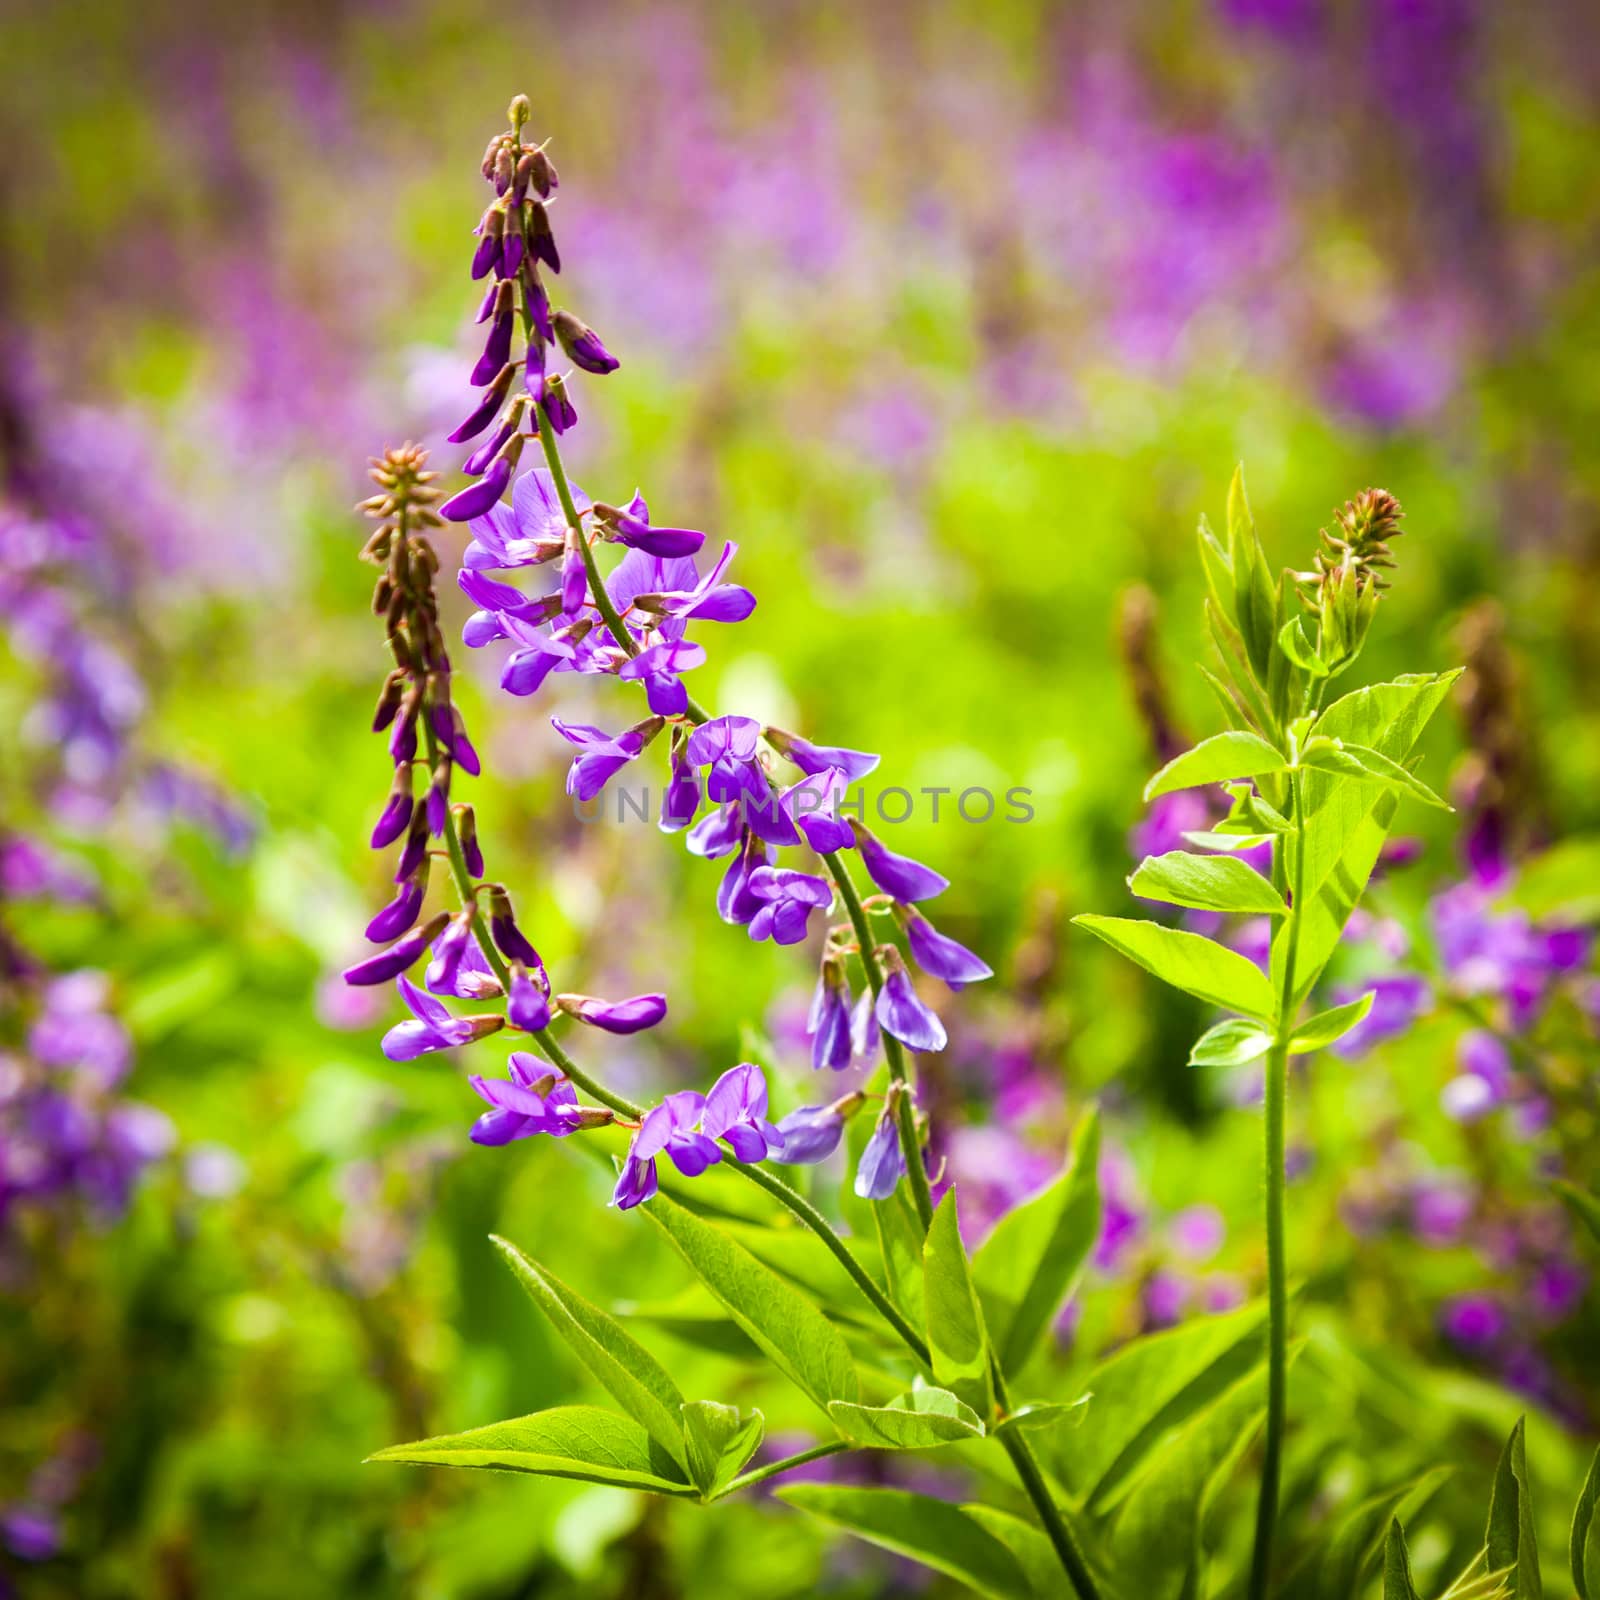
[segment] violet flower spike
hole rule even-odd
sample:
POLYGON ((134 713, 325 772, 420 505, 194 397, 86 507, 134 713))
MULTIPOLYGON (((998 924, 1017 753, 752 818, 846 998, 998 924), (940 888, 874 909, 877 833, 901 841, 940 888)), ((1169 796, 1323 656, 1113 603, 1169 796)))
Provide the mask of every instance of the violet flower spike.
POLYGON ((342 978, 351 986, 369 986, 387 982, 409 969, 444 928, 449 919, 448 913, 439 912, 430 921, 406 935, 388 950, 372 956, 346 969, 342 978))
POLYGON ((496 1013, 456 1019, 441 1002, 402 977, 396 985, 414 1017, 393 1026, 384 1036, 381 1047, 385 1056, 392 1061, 408 1061, 424 1054, 467 1044, 500 1030, 505 1020, 496 1013))
POLYGON ((581 1126, 575 1089, 568 1079, 558 1077, 551 1082, 550 1067, 526 1052, 513 1052, 509 1058, 510 1081, 473 1076, 469 1081, 473 1090, 493 1108, 479 1117, 469 1135, 476 1144, 500 1146, 520 1138, 543 1134, 558 1138, 568 1136, 581 1126), (548 1084, 542 1094, 535 1085, 548 1084))
POLYGON ((538 1033, 548 1026, 551 1015, 547 987, 537 978, 533 976, 521 961, 512 962, 507 1012, 507 1020, 512 1027, 531 1033, 538 1033))
POLYGON ((812 1039, 811 1063, 814 1070, 842 1070, 849 1065, 852 1053, 850 1008, 851 998, 842 962, 830 959, 824 961, 807 1019, 807 1031, 812 1039))
POLYGON ((492 464, 483 478, 461 490, 440 506, 438 514, 448 521, 467 522, 486 513, 500 498, 511 479, 512 461, 502 454, 492 464))
POLYGON ((425 857, 422 866, 402 884, 394 899, 374 916, 365 930, 367 939, 374 943, 387 943, 402 934, 414 924, 425 898, 428 880, 428 861, 425 857))

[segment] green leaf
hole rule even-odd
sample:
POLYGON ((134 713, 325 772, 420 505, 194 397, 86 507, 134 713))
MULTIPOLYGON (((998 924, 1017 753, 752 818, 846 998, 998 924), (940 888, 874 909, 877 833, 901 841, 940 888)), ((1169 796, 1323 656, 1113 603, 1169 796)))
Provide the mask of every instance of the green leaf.
POLYGON ((1072 1433, 1069 1447, 1049 1452, 1057 1475, 1076 1489, 1093 1509, 1108 1506, 1171 1429, 1180 1426, 1260 1362, 1264 1349, 1264 1306, 1258 1303, 1218 1316, 1196 1318, 1180 1327, 1134 1340, 1092 1370, 1082 1387, 1092 1397, 1093 1425, 1072 1433))
POLYGON ((1421 1600, 1413 1579, 1408 1549, 1400 1522, 1396 1519, 1391 1519, 1384 1546, 1383 1585, 1382 1600, 1421 1600))
POLYGON ((1365 1592, 1367 1577, 1382 1554, 1385 1527, 1400 1517, 1412 1518, 1449 1474, 1450 1468, 1439 1468, 1402 1484, 1394 1485, 1366 1498, 1343 1516, 1329 1541, 1316 1570, 1316 1584, 1310 1600, 1345 1600, 1365 1592))
POLYGON ((1240 633, 1248 649, 1250 664, 1260 682, 1265 683, 1269 676, 1276 629, 1277 598, 1253 522, 1241 467, 1237 467, 1230 485, 1227 504, 1228 548, 1234 583, 1235 615, 1240 633))
POLYGON ((1529 914, 1536 921, 1558 920, 1570 923, 1591 922, 1600 917, 1600 838, 1592 835, 1566 839, 1519 866, 1517 880, 1508 897, 1510 903, 1529 914))
POLYGON ((1341 774, 1362 781, 1375 781, 1391 786, 1431 806, 1448 811, 1454 808, 1405 768, 1377 751, 1341 740, 1318 736, 1310 739, 1301 754, 1301 766, 1341 774))
POLYGON ((765 1423, 763 1413, 756 1409, 743 1418, 736 1406, 701 1400, 685 1403, 682 1408, 683 1428, 687 1443, 690 1475, 706 1499, 715 1498, 740 1471, 762 1442, 765 1423))
POLYGON ((1150 779, 1143 794, 1146 802, 1172 791, 1284 770, 1289 766, 1282 753, 1256 733, 1235 730, 1211 736, 1168 763, 1150 779))
POLYGON ((827 1408, 841 1434, 856 1444, 869 1448, 910 1449, 931 1448, 984 1435, 984 1425, 978 1414, 946 1389, 918 1386, 881 1406, 866 1406, 835 1401, 827 1408))
POLYGON ((831 1399, 857 1400, 859 1392, 857 1376, 847 1345, 837 1328, 806 1298, 717 1227, 691 1214, 662 1193, 643 1209, 742 1328, 788 1378, 825 1410, 831 1399))
POLYGON ((1600 1517, 1596 1516, 1597 1503, 1600 1499, 1600 1449, 1592 1460, 1575 1508, 1569 1540, 1569 1560, 1574 1585, 1580 1600, 1600 1600, 1600 1517))
POLYGON ((921 1323, 925 1317, 922 1259, 924 1234, 908 1193, 909 1185, 899 1185, 886 1200, 869 1202, 878 1236, 886 1284, 891 1298, 913 1323, 921 1323))
POLYGON ((1230 1067, 1243 1065, 1264 1055, 1274 1043, 1274 1031, 1266 1025, 1246 1019, 1232 1018, 1215 1024, 1193 1046, 1188 1063, 1192 1067, 1230 1067))
POLYGON ((1318 1013, 1295 1027, 1289 1043, 1289 1054, 1294 1055, 1309 1053, 1326 1047, 1348 1033, 1366 1017, 1374 1001, 1376 991, 1369 991, 1356 1000, 1318 1013))
POLYGON ((1081 914, 1072 920, 1169 984, 1221 1008, 1239 1011, 1263 1019, 1270 1019, 1276 1011, 1273 989, 1259 968, 1244 957, 1205 937, 1141 920, 1081 914))
POLYGON ((1072 1402, 1032 1401, 1022 1403, 1006 1415, 992 1431, 997 1434, 1007 1429, 1030 1432, 1049 1430, 1054 1431, 1080 1427, 1089 1413, 1092 1396, 1085 1395, 1072 1402))
POLYGON ((1073 1291, 1100 1229, 1100 1208, 1097 1176, 1100 1144, 1098 1110, 1091 1110, 1075 1128, 1069 1165, 1050 1185, 1006 1214, 975 1253, 971 1267, 994 1348, 1004 1374, 1021 1372, 1064 1302, 1073 1291))
POLYGON ((923 1255, 927 1334, 935 1379, 987 1420, 993 1415, 994 1401, 987 1340, 980 1304, 972 1282, 968 1260, 959 1235, 954 1188, 942 1198, 929 1227, 923 1255))
MULTIPOLYGON (((1360 898, 1379 855, 1398 804, 1394 791, 1351 782, 1330 774, 1306 770, 1300 780, 1303 888, 1295 983, 1297 1004, 1309 993, 1336 946, 1349 915, 1360 898)), ((1405 760, 1427 723, 1447 695, 1458 672, 1404 678, 1354 691, 1334 703, 1318 719, 1316 732, 1378 751, 1396 761, 1405 760)), ((1286 942, 1279 940, 1272 955, 1273 983, 1281 982, 1286 942)))
POLYGON ((599 1408, 582 1405, 561 1407, 467 1431, 380 1450, 367 1460, 510 1471, 578 1480, 692 1498, 697 1491, 686 1482, 663 1476, 660 1468, 666 1459, 641 1427, 628 1420, 599 1408))
POLYGON ((1199 1565, 1202 1518, 1209 1493, 1243 1452, 1265 1413, 1265 1368, 1256 1366, 1235 1381, 1175 1434, 1166 1438, 1128 1492, 1112 1527, 1108 1552, 1119 1578, 1143 1600, 1180 1600, 1199 1565))
POLYGON ((1315 677, 1326 677, 1329 670, 1327 664, 1321 659, 1306 632, 1303 617, 1295 616, 1280 629, 1277 638, 1279 648, 1287 659, 1302 670, 1315 677))
POLYGON ((1270 831, 1251 834, 1203 830, 1196 830, 1183 833, 1184 841, 1206 850, 1235 852, 1250 850, 1271 842, 1274 836, 1270 831))
POLYGON ((960 1507, 934 1497, 906 1490, 801 1483, 785 1485, 776 1491, 777 1497, 811 1514, 842 1527, 866 1541, 917 1562, 969 1586, 979 1594, 1009 1600, 1033 1600, 1033 1591, 1020 1563, 1003 1542, 960 1507))
POLYGON ((615 1320, 523 1254, 506 1239, 491 1234, 491 1241, 507 1262, 513 1274, 592 1375, 681 1467, 687 1469, 689 1461, 681 1414, 684 1398, 664 1368, 615 1320))
POLYGON ((1502 1452, 1491 1495, 1486 1541, 1490 1569, 1515 1569, 1511 1591, 1516 1600, 1543 1600, 1530 1488, 1526 1468, 1524 1432, 1526 1420, 1519 1418, 1502 1452))
POLYGON ((1578 1218, 1584 1223, 1598 1241, 1600 1241, 1600 1197, 1566 1180, 1552 1180, 1552 1186, 1578 1218))
POLYGON ((1238 914, 1286 915, 1288 909, 1281 896, 1261 873, 1233 856, 1199 855, 1176 851, 1145 858, 1128 881, 1134 895, 1179 906, 1238 914))

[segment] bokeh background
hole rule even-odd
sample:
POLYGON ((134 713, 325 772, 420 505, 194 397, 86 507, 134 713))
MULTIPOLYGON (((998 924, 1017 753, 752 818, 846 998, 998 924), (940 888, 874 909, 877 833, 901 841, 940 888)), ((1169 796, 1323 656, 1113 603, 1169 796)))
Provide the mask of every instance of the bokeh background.
MULTIPOLYGON (((1088 1099, 1109 1115, 1106 1232, 1051 1358, 1068 1372, 1137 1331, 1237 1303, 1261 1285, 1255 1083, 1184 1066, 1200 1011, 1066 929, 1076 910, 1124 911, 1134 851, 1174 820, 1141 812, 1138 787, 1171 741, 1212 731, 1193 534, 1241 459, 1271 555, 1304 567, 1333 506, 1370 483, 1401 497, 1409 529, 1363 674, 1470 668, 1426 755, 1460 814, 1422 818, 1342 952, 1335 987, 1381 978, 1376 1025, 1294 1083, 1291 1243, 1313 1355, 1297 1369, 1295 1470, 1335 1465, 1319 1515, 1439 1458, 1461 1469, 1412 1549, 1424 1571, 1471 1546, 1499 1439, 1525 1408, 1555 1593, 1569 1503, 1600 1419, 1595 1256, 1548 1185, 1596 1171, 1596 994, 1587 929, 1600 879, 1600 632, 1600 42, 1582 0, 1218 0, 1171 4, 528 4, 11 1, 0 117, 0 921, 0 1592, 56 1597, 889 1595, 929 1581, 757 1499, 712 1514, 582 1485, 359 1465, 372 1448, 570 1399, 587 1381, 502 1272, 485 1235, 503 1231, 600 1301, 647 1306, 684 1389, 730 1398, 716 1329, 640 1220, 605 1210, 606 1173, 564 1148, 475 1149, 464 1062, 382 1060, 393 997, 339 985, 386 878, 364 841, 388 775, 367 720, 385 658, 354 514, 368 454, 406 436, 437 446, 464 403, 480 149, 520 90, 558 163, 565 293, 624 363, 615 378, 581 381, 569 469, 590 492, 735 541, 757 615, 718 637, 698 695, 884 755, 883 784, 1031 789, 1032 822, 974 824, 924 805, 890 840, 951 876, 940 920, 1001 972, 947 1008, 953 1044, 931 1069, 939 1137, 974 1233, 1049 1174, 1088 1099)), ((562 987, 670 992, 670 1024, 602 1052, 612 1082, 653 1094, 759 1058, 788 1106, 813 1098, 802 1029, 813 966, 715 920, 712 869, 646 828, 577 826, 561 792, 567 746, 463 650, 458 693, 485 757, 479 825, 562 987)), ((744 1394, 792 1444, 811 1424, 761 1385, 744 1394)), ((615 723, 606 695, 562 680, 561 714, 615 723)))

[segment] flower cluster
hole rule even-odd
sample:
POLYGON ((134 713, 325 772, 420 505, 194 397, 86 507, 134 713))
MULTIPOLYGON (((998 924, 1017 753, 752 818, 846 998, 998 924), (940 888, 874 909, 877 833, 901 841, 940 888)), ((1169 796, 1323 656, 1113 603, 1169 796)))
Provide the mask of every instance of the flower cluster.
MULTIPOLYGON (((553 402, 543 357, 552 331, 580 367, 604 373, 617 365, 590 331, 550 310, 537 266, 558 267, 544 203, 555 180, 541 149, 520 144, 527 103, 519 98, 511 110, 512 132, 492 141, 483 166, 498 195, 481 222, 473 275, 497 274, 483 310, 492 332, 473 379, 488 386, 484 401, 453 437, 464 440, 487 427, 511 388, 515 299, 520 294, 526 338, 523 385, 550 426, 542 436, 546 465, 512 477, 522 446, 520 419, 540 427, 524 395, 511 401, 494 435, 464 465, 479 481, 440 507, 440 516, 470 523, 458 584, 477 608, 463 630, 468 647, 508 643, 499 682, 510 695, 531 696, 555 673, 608 674, 643 686, 649 716, 618 731, 551 718, 557 733, 575 748, 566 790, 579 803, 589 803, 668 729, 668 778, 659 819, 663 832, 683 831, 691 854, 728 861, 716 898, 719 915, 757 940, 793 945, 807 938, 815 912, 829 913, 849 874, 838 853, 854 850, 879 891, 865 910, 895 916, 916 963, 954 989, 992 975, 982 959, 935 928, 917 907, 948 887, 942 875, 884 846, 860 821, 843 815, 850 787, 876 768, 876 754, 820 745, 741 715, 710 716, 691 699, 683 677, 708 659, 704 645, 687 637, 691 622, 744 622, 755 609, 755 596, 726 576, 737 547, 730 542, 703 572, 696 558, 706 538, 699 530, 653 524, 647 502, 637 490, 625 508, 593 500, 565 477, 552 435, 569 425, 569 401, 553 402), (554 582, 535 594, 495 574, 555 566, 554 582), (626 552, 608 576, 597 565, 596 545, 620 543, 626 552), (824 872, 789 864, 781 852, 804 847, 820 859, 824 872), (779 774, 785 761, 799 773, 791 782, 779 774)), ((855 917, 828 931, 813 1016, 813 1066, 841 1069, 856 1055, 871 1056, 882 1033, 911 1052, 941 1051, 946 1029, 918 993, 897 945, 864 946, 855 917), (857 952, 870 979, 853 1017, 844 958, 857 952)), ((637 1200, 649 1193, 646 1164, 657 1152, 712 1148, 695 1108, 680 1096, 650 1115, 673 1120, 671 1136, 652 1131, 625 1193, 637 1200)), ((867 1173, 864 1191, 893 1180, 867 1173)))

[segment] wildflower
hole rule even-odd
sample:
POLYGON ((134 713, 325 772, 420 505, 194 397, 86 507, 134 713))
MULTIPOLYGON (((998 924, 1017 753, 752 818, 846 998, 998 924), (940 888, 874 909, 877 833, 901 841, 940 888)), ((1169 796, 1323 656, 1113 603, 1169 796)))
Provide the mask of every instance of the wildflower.
POLYGON ((766 900, 752 889, 751 880, 755 872, 773 865, 777 853, 753 832, 746 829, 741 847, 731 860, 719 887, 716 903, 719 915, 729 924, 748 927, 767 905, 766 900))
POLYGON ((897 914, 905 929, 910 950, 918 965, 925 971, 941 979, 953 990, 993 976, 993 970, 975 954, 957 941, 939 932, 929 921, 913 908, 898 906, 897 914))
POLYGON ((383 943, 393 939, 413 925, 425 898, 429 873, 429 862, 426 856, 417 871, 407 878, 392 901, 373 917, 366 928, 366 938, 375 943, 383 943))
POLYGON ((838 815, 839 803, 848 788, 848 779, 840 767, 825 767, 816 773, 807 775, 782 793, 781 804, 784 813, 814 851, 822 855, 853 847, 854 836, 849 822, 838 815))
POLYGON ((386 1057, 393 1061, 411 1060, 423 1054, 468 1044, 499 1030, 505 1022, 497 1013, 456 1019, 441 1002, 401 976, 396 987, 413 1014, 412 1018, 397 1024, 385 1034, 381 1047, 386 1057))
POLYGON ((637 489, 628 507, 623 509, 603 504, 596 505, 595 514, 612 538, 630 547, 664 559, 691 557, 699 551, 705 540, 705 534, 696 530, 651 526, 648 505, 637 489))
POLYGON ((935 897, 948 888, 948 880, 936 872, 911 858, 888 850, 860 822, 852 822, 852 830, 864 866, 877 886, 899 902, 915 902, 935 897))
POLYGON ((512 964, 507 1014, 507 1019, 512 1026, 527 1032, 536 1033, 542 1031, 550 1021, 550 1008, 548 998, 548 984, 540 970, 537 980, 520 960, 512 964))
POLYGON ((835 957, 824 960, 807 1019, 807 1031, 812 1037, 812 1066, 815 1071, 826 1067, 837 1071, 848 1067, 852 1052, 850 1013, 850 994, 842 960, 835 957))
POLYGON ((655 714, 666 717, 683 715, 688 709, 688 697, 678 675, 702 664, 707 660, 704 646, 682 639, 664 639, 625 663, 618 671, 623 680, 644 680, 649 708, 655 714))
POLYGON ((906 1175, 907 1165, 900 1141, 895 1113, 892 1102, 885 1106, 861 1155, 854 1180, 854 1191, 858 1197, 870 1200, 886 1200, 892 1196, 900 1180, 906 1175))
POLYGON ((723 1074, 707 1094, 701 1121, 701 1132, 708 1138, 724 1140, 742 1163, 760 1161, 783 1149, 783 1137, 767 1118, 768 1092, 764 1076, 759 1066, 743 1062, 723 1074))
POLYGON ((687 573, 674 573, 670 584, 638 591, 634 601, 640 609, 684 623, 695 620, 735 623, 745 620, 755 610, 756 600, 751 591, 740 585, 722 582, 722 578, 739 546, 729 541, 712 567, 702 578, 690 561, 687 573), (681 586, 686 578, 689 587, 681 586))
POLYGON ((881 1042, 880 1029, 875 1008, 875 998, 870 988, 864 988, 857 1000, 851 1015, 851 1045, 853 1055, 859 1060, 868 1061, 875 1057, 881 1042))
POLYGON ((780 1120, 776 1130, 782 1141, 781 1149, 773 1158, 786 1164, 813 1164, 827 1159, 839 1145, 847 1121, 864 1102, 865 1096, 858 1091, 828 1105, 797 1108, 780 1120))
POLYGON ((476 1121, 469 1136, 475 1143, 497 1146, 542 1133, 559 1138, 577 1131, 594 1114, 580 1112, 572 1083, 554 1073, 537 1058, 525 1052, 513 1052, 508 1059, 509 1080, 496 1080, 475 1076, 468 1080, 476 1093, 492 1107, 476 1121))
POLYGON ((346 983, 357 986, 384 983, 406 971, 416 962, 449 921, 449 914, 441 911, 427 923, 414 930, 388 949, 346 969, 343 975, 346 983))
POLYGON ((612 1199, 618 1209, 628 1209, 655 1194, 657 1186, 655 1158, 664 1153, 685 1177, 696 1177, 721 1160, 721 1151, 715 1141, 697 1129, 706 1105, 705 1097, 694 1091, 680 1091, 670 1095, 645 1115, 635 1136, 612 1199))
POLYGON ((594 331, 569 312, 557 309, 552 316, 553 333, 570 360, 585 371, 599 375, 604 375, 616 370, 620 364, 609 352, 594 331))
POLYGON ((663 832, 675 832, 687 827, 693 820, 698 810, 702 796, 698 774, 687 758, 684 738, 674 734, 670 780, 663 797, 659 825, 663 832))
POLYGON ((554 716, 551 720, 557 731, 580 751, 569 769, 566 788, 568 794, 585 803, 595 798, 619 770, 638 757, 665 724, 658 714, 614 737, 591 725, 569 724, 554 716))
POLYGON ((769 726, 765 731, 769 744, 809 775, 815 775, 830 767, 841 770, 849 783, 858 782, 877 768, 880 759, 879 755, 838 747, 818 746, 794 734, 769 726))
POLYGON ((747 796, 764 804, 769 791, 766 779, 757 760, 757 746, 761 727, 753 718, 731 715, 714 718, 696 728, 689 738, 687 748, 688 758, 697 767, 711 767, 705 790, 712 802, 723 803, 747 796))
POLYGON ((665 1017, 667 1009, 666 998, 660 994, 646 994, 615 1002, 578 994, 565 993, 554 996, 552 1003, 555 1008, 586 1024, 614 1034, 627 1035, 653 1027, 665 1017))
MULTIPOLYGON (((691 853, 706 859, 718 859, 738 848, 744 836, 740 807, 733 802, 709 813, 691 828, 685 839, 686 847, 691 853)), ((699 784, 696 778, 696 788, 699 793, 699 784)), ((692 764, 688 770, 693 772, 692 764)))
POLYGON ((763 866, 752 870, 747 883, 748 893, 763 903, 749 923, 750 938, 759 941, 771 937, 780 945, 794 944, 805 938, 810 915, 817 909, 832 906, 833 887, 826 878, 794 870, 763 866))
POLYGON ((891 946, 880 948, 879 956, 884 968, 884 981, 874 1007, 877 1020, 882 1028, 914 1052, 934 1052, 945 1049, 948 1037, 940 1020, 918 997, 898 951, 891 946))

